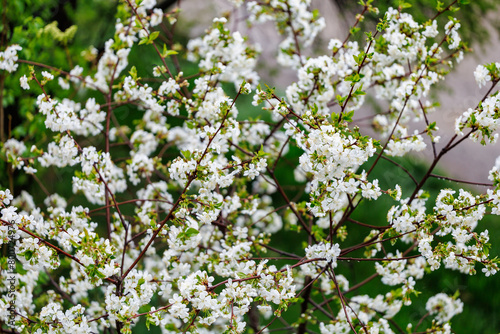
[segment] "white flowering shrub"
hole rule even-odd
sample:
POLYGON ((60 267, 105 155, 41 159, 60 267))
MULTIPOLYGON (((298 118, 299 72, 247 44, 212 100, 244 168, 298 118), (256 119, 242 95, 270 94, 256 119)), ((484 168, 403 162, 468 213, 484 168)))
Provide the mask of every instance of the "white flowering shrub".
MULTIPOLYGON (((370 1, 361 1, 362 11, 380 15, 380 22, 362 43, 333 37, 320 56, 311 51, 314 39, 326 24, 318 12, 309 10, 310 0, 231 1, 237 7, 245 9, 250 27, 271 20, 283 39, 276 49, 277 63, 296 72, 298 78, 281 93, 265 85, 259 77, 260 46, 252 44, 241 31, 234 31, 227 17, 216 18, 203 36, 190 40, 184 48, 171 40, 180 11, 163 12, 153 0, 120 1, 114 36, 99 54, 91 48, 73 68, 30 61, 22 44, 10 44, 0 51, 0 74, 18 76, 24 99, 29 97, 44 125, 46 142, 27 134, 3 141, 1 152, 10 170, 40 184, 46 196, 38 203, 38 195, 5 186, 0 191, 1 215, 0 239, 10 255, 2 261, 0 316, 3 329, 15 333, 132 333, 137 328, 158 328, 164 333, 265 333, 281 321, 288 333, 403 333, 452 333, 450 320, 468 306, 457 295, 441 293, 421 301, 419 284, 426 275, 442 267, 468 275, 495 275, 500 261, 489 253, 489 233, 481 224, 483 216, 500 214, 500 157, 490 171, 488 189, 481 195, 465 189, 442 189, 436 198, 430 198, 426 185, 441 157, 467 139, 493 145, 498 137, 500 63, 480 65, 473 74, 478 84, 491 87, 486 96, 456 119, 456 134, 440 150, 435 145, 440 139, 438 125, 427 120, 434 107, 428 95, 468 50, 460 38, 460 23, 452 17, 443 28, 435 20, 466 1, 453 1, 434 12, 434 19, 418 23, 402 7, 380 14, 370 1), (373 171, 382 160, 432 149, 434 158, 426 173, 410 187, 378 181, 373 171), (367 94, 377 99, 387 110, 372 117, 378 136, 367 136, 352 121, 365 104, 367 94), (361 206, 380 211, 380 200, 392 203, 384 221, 358 221, 353 216, 361 206), (50 171, 64 169, 62 180, 74 194, 66 197, 52 191, 56 186, 44 181, 50 171), (132 50, 155 53, 155 66, 129 62, 132 50), (355 278, 345 266, 369 265, 369 275, 355 278), (410 322, 402 321, 397 314, 413 309, 420 315, 410 322), (238 109, 253 110, 250 118, 241 116, 238 109), (182 67, 189 62, 196 64, 196 73, 182 67)), ((364 18, 358 14, 355 26, 364 18)))

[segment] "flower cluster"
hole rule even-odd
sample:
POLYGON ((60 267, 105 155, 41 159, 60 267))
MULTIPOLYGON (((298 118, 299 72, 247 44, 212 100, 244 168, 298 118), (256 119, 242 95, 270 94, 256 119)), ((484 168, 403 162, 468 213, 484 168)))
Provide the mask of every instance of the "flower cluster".
POLYGON ((0 70, 5 70, 10 73, 16 71, 19 65, 15 62, 17 62, 18 58, 17 52, 22 50, 22 47, 18 45, 12 45, 8 47, 3 51, 0 51, 0 70))
POLYGON ((459 117, 456 119, 455 126, 455 132, 463 137, 465 129, 470 129, 468 134, 472 140, 479 141, 484 145, 487 143, 495 143, 498 139, 498 133, 494 133, 497 131, 499 124, 498 120, 499 116, 500 97, 498 92, 487 97, 476 109, 470 108, 459 117))
POLYGON ((279 53, 276 61, 282 65, 296 69, 302 66, 306 59, 301 53, 301 43, 304 48, 310 47, 316 36, 325 26, 325 20, 319 16, 318 11, 309 11, 310 0, 297 1, 275 0, 267 0, 265 1, 251 1, 247 2, 247 9, 250 14, 249 22, 256 23, 262 23, 270 20, 274 21, 280 34, 285 35, 285 39, 279 44, 279 53))
MULTIPOLYGON (((288 331, 332 333, 401 333, 399 312, 422 313, 415 326, 428 326, 426 332, 451 333, 450 319, 467 308, 457 297, 440 293, 422 302, 418 290, 427 273, 442 267, 473 276, 480 265, 485 277, 499 272, 499 260, 489 254, 490 236, 480 223, 488 214, 500 215, 500 157, 490 172, 491 187, 478 196, 466 189, 442 189, 432 197, 425 186, 440 158, 467 138, 493 144, 497 138, 500 94, 491 90, 483 100, 456 119, 456 135, 438 152, 439 127, 426 118, 433 108, 430 91, 462 57, 466 48, 459 36, 460 23, 453 18, 441 29, 435 19, 420 23, 401 9, 390 8, 365 42, 332 38, 323 55, 313 54, 312 45, 325 23, 308 0, 266 0, 245 2, 249 28, 269 20, 284 37, 277 50, 277 63, 296 71, 298 79, 280 91, 260 84, 259 47, 233 28, 234 16, 216 18, 205 34, 180 45, 172 34, 180 11, 165 12, 156 7, 156 0, 125 1, 118 7, 114 37, 105 42, 100 54, 92 48, 68 71, 17 56, 22 47, 14 44, 0 52, 0 71, 21 73, 16 79, 46 130, 43 136, 15 134, 1 144, 1 154, 7 164, 10 187, 0 189, 0 243, 8 244, 10 259, 2 262, 2 269, 17 269, 15 291, 11 291, 6 280, 0 280, 0 320, 15 333, 93 333, 114 331, 127 334, 146 326, 158 326, 163 333, 238 333, 277 330, 275 319, 280 318, 288 331), (432 145, 435 160, 419 181, 393 158, 427 149, 432 145), (388 109, 372 117, 379 136, 368 136, 354 118, 369 96, 388 109), (413 180, 412 186, 398 184, 394 176, 378 177, 383 161, 394 164, 413 180), (12 176, 22 174, 45 192, 18 190, 12 176), (150 50, 156 58, 153 64, 129 64, 132 54, 150 50), (384 214, 386 221, 359 218, 361 209, 384 214), (12 298, 16 300, 16 318, 9 323, 12 298)), ((480 65, 473 74, 480 85, 499 83, 500 64, 480 65)), ((363 13, 379 14, 369 1, 362 1, 363 13)), ((413 322, 403 325, 412 333, 413 322)), ((436 18, 447 11, 437 8, 436 18)), ((230 1, 239 8, 244 1, 230 1)))
POLYGON ((259 80, 259 76, 254 70, 256 63, 256 57, 259 51, 256 47, 248 44, 238 31, 231 34, 229 29, 225 25, 227 19, 221 18, 219 19, 214 19, 214 26, 204 37, 191 40, 187 46, 189 51, 188 58, 193 61, 199 60, 199 68, 203 71, 214 76, 212 80, 218 80, 233 82, 238 88, 243 81, 256 85, 259 80))

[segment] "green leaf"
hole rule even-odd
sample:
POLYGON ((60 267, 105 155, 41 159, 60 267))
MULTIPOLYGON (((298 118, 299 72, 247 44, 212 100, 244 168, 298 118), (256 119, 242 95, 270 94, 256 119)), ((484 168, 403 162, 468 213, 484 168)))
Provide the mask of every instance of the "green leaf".
POLYGON ((373 36, 371 31, 367 32, 365 32, 366 37, 367 36, 366 40, 369 42, 369 41, 373 40, 373 36))
POLYGON ((178 54, 178 52, 174 50, 168 50, 167 46, 166 45, 165 43, 163 46, 163 51, 161 55, 164 58, 171 56, 169 55, 174 55, 178 54))
POLYGON ((362 89, 362 84, 357 90, 356 88, 356 92, 355 90, 352 95, 355 97, 357 96, 366 95, 366 91, 365 93, 362 89))
POLYGON ((169 56, 178 54, 178 52, 174 50, 168 50, 165 55, 164 57, 168 57, 169 56))
POLYGON ((489 244, 485 244, 487 245, 484 245, 483 250, 484 255, 488 256, 489 254, 490 249, 489 248, 489 244))
POLYGON ((193 228, 188 228, 184 233, 187 238, 191 238, 191 237, 196 235, 199 234, 199 231, 193 228))
POLYGON ((358 73, 354 73, 356 74, 349 76, 351 77, 351 81, 355 82, 356 83, 360 81, 361 79, 361 75, 358 73))
POLYGON ((160 32, 159 31, 155 31, 151 33, 149 37, 149 41, 152 42, 158 38, 160 32))
POLYGON ((95 272, 98 277, 102 279, 106 278, 106 275, 105 275, 98 270, 95 271, 95 272))
POLYGON ((259 156, 265 156, 266 154, 266 153, 263 148, 263 147, 262 143, 261 146, 257 154, 259 156))
POLYGON ((28 250, 26 252, 25 250, 24 256, 27 262, 28 261, 33 257, 33 252, 28 250))
POLYGON ((346 100, 347 96, 341 97, 343 96, 337 95, 336 98, 339 104, 339 105, 343 105, 344 101, 346 100))
POLYGON ((191 151, 187 150, 183 151, 181 151, 182 156, 187 159, 190 159, 192 154, 191 151))
POLYGON ((357 27, 353 27, 350 29, 350 33, 353 35, 354 35, 358 32, 359 32, 361 28, 357 27))
POLYGON ((440 12, 443 10, 444 3, 440 1, 437 1, 436 9, 439 13, 440 12))
POLYGON ((132 66, 132 67, 129 72, 129 73, 134 80, 137 80, 137 70, 135 66, 132 66))
POLYGON ((376 29, 378 32, 382 32, 387 26, 387 22, 386 20, 382 20, 377 24, 376 29))
POLYGON ((152 44, 154 40, 158 37, 160 32, 158 31, 153 31, 148 37, 142 38, 138 44, 140 45, 145 44, 152 44))
POLYGON ((320 15, 320 13, 318 9, 314 9, 313 11, 312 9, 313 19, 314 19, 318 18, 320 15))
POLYGON ((237 276, 241 278, 242 279, 244 279, 252 276, 251 274, 247 274, 240 272, 236 274, 238 275, 237 276))
POLYGON ((399 6, 402 9, 411 8, 412 6, 411 4, 403 1, 400 1, 399 6))
POLYGON ((344 113, 342 117, 342 120, 348 122, 352 122, 352 118, 354 114, 354 111, 350 111, 345 113, 344 113))

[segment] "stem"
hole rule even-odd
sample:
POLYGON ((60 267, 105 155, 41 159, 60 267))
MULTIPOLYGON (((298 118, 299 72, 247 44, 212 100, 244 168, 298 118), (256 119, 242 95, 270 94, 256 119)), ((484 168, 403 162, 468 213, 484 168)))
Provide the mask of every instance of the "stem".
POLYGON ((341 291, 337 281, 335 273, 333 269, 330 270, 332 274, 333 280, 335 284, 337 291, 339 297, 347 320, 351 328, 354 332, 354 333, 358 334, 358 333, 355 329, 355 328, 350 319, 350 317, 347 311, 346 307, 346 303, 344 299, 345 298, 341 291))
MULTIPOLYGON (((112 112, 111 101, 112 103, 112 87, 113 77, 110 81, 109 90, 108 94, 106 96, 106 101, 108 105, 106 117, 106 127, 104 132, 105 142, 105 152, 109 154, 110 143, 109 134, 110 128, 110 124, 112 112)), ((107 186, 105 189, 105 194, 106 216, 106 223, 107 227, 108 239, 111 239, 111 216, 109 203, 109 196, 110 194, 107 186)), ((123 271, 123 266, 121 268, 123 271)))
MULTIPOLYGON (((301 304, 300 314, 302 315, 306 313, 308 308, 309 300, 313 284, 310 283, 312 283, 312 279, 310 276, 306 276, 304 280, 304 289, 303 301, 301 304)), ((297 332, 297 334, 302 334, 306 333, 306 328, 307 324, 306 320, 299 325, 297 332)))
POLYGON ((6 140, 5 135, 5 117, 3 103, 4 87, 5 77, 4 75, 0 75, 0 139, 3 144, 6 140))
POLYGON ((439 179, 456 182, 461 183, 474 185, 479 186, 493 187, 494 185, 491 183, 484 183, 468 181, 456 179, 439 175, 433 174, 432 173, 428 176, 433 177, 439 179))
POLYGON ((457 3, 458 0, 454 0, 453 2, 449 4, 446 8, 441 11, 439 11, 435 14, 436 15, 429 20, 432 21, 442 14, 450 9, 453 5, 457 3))

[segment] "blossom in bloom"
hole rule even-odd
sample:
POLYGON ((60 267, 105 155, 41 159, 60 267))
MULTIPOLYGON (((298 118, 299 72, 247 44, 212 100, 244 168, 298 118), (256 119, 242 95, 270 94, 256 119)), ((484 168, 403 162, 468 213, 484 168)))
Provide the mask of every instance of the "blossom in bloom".
POLYGON ((13 195, 11 193, 9 189, 4 189, 6 190, 0 190, 0 201, 2 201, 5 205, 9 205, 11 200, 13 199, 13 195))
POLYGON ((22 47, 16 44, 7 47, 4 51, 0 51, 0 70, 5 70, 9 72, 13 72, 17 69, 18 65, 17 63, 16 63, 18 59, 17 52, 22 50, 22 47))
POLYGON ((491 77, 487 68, 482 65, 478 65, 475 70, 474 73, 474 77, 480 88, 488 82, 491 81, 491 77))
POLYGON ((431 298, 430 297, 426 304, 426 310, 432 315, 436 314, 436 320, 441 323, 447 322, 454 316, 462 312, 463 310, 463 303, 460 299, 456 298, 456 299, 450 297, 444 293, 439 293, 431 298))
POLYGON ((306 252, 306 256, 308 259, 317 258, 324 258, 326 261, 331 262, 333 267, 336 267, 336 262, 337 258, 340 254, 340 248, 339 244, 324 243, 321 243, 309 246, 305 250, 306 252))
POLYGON ((42 74, 43 78, 47 79, 45 80, 50 80, 54 79, 54 77, 50 72, 46 71, 42 71, 42 74))
POLYGON ((27 79, 26 75, 23 75, 20 79, 20 84, 21 88, 26 89, 24 90, 29 90, 30 88, 30 87, 28 83, 28 77, 27 79))

